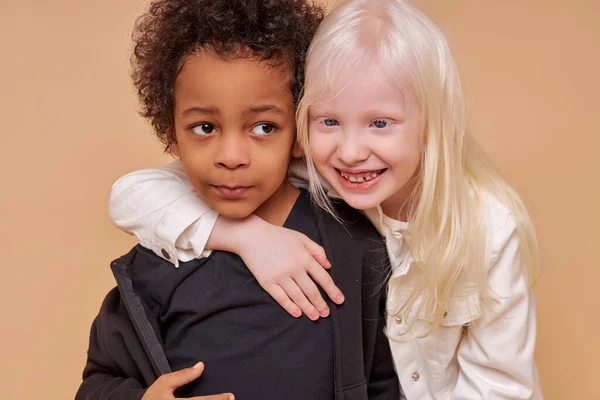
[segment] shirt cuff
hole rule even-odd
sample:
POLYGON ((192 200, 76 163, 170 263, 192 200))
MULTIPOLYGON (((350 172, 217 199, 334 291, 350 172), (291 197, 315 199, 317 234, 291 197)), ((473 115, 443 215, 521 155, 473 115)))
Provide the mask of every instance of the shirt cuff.
POLYGON ((172 263, 177 267, 179 266, 178 260, 185 262, 201 256, 207 241, 217 220, 218 214, 208 206, 202 207, 203 201, 199 199, 197 193, 193 192, 183 197, 173 204, 157 224, 156 229, 156 237, 149 248, 162 258, 172 263))

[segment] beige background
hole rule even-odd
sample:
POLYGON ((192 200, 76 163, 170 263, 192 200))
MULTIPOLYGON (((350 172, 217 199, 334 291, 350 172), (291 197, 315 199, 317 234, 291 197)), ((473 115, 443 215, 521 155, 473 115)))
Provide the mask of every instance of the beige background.
MULTIPOLYGON (((147 4, 147 0, 56 0, 0 0, 0 112, 5 148, 0 159, 0 246, 2 269, 0 344, 0 399, 71 399, 80 381, 90 324, 106 291, 114 285, 108 262, 128 250, 133 240, 110 225, 106 207, 111 183, 122 174, 140 168, 161 165, 167 161, 145 122, 134 113, 135 102, 128 76, 129 35, 136 17, 147 4)), ((546 270, 538 287, 539 337, 537 357, 547 400, 599 398, 598 286, 600 278, 599 223, 600 124, 598 119, 600 84, 600 3, 596 0, 504 0, 422 0, 417 2, 439 23, 452 42, 468 94, 473 130, 507 177, 524 196, 536 220, 546 270)))

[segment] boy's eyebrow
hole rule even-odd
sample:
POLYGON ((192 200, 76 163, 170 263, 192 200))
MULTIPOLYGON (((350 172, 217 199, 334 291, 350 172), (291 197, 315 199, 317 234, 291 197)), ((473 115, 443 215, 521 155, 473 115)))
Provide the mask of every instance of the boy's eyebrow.
POLYGON ((253 107, 248 108, 246 112, 248 114, 255 114, 267 112, 274 112, 278 114, 284 115, 285 111, 281 108, 275 105, 271 104, 266 104, 268 105, 264 105, 253 107))
POLYGON ((187 109, 186 109, 182 112, 182 116, 185 117, 189 116, 193 114, 209 114, 216 115, 221 114, 219 110, 213 107, 198 107, 194 106, 196 107, 191 107, 187 109))

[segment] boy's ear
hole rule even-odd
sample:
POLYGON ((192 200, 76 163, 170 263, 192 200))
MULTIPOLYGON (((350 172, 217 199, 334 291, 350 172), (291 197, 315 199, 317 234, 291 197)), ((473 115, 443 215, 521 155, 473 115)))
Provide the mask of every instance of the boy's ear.
POLYGON ((302 158, 304 155, 303 149, 298 141, 295 141, 294 145, 292 149, 291 154, 293 158, 302 158))
POLYGON ((174 133, 168 133, 169 141, 169 150, 171 154, 180 159, 181 158, 180 151, 176 138, 174 133))
POLYGON ((180 159, 181 159, 180 151, 179 148, 178 143, 174 140, 172 140, 169 144, 169 149, 171 153, 171 154, 180 159))

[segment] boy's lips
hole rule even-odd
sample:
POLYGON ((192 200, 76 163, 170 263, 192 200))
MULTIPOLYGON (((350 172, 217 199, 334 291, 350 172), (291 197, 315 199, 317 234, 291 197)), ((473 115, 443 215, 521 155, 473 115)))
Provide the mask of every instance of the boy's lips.
POLYGON ((235 200, 244 198, 252 187, 253 186, 246 186, 224 185, 212 185, 214 187, 221 197, 232 200, 235 200))

